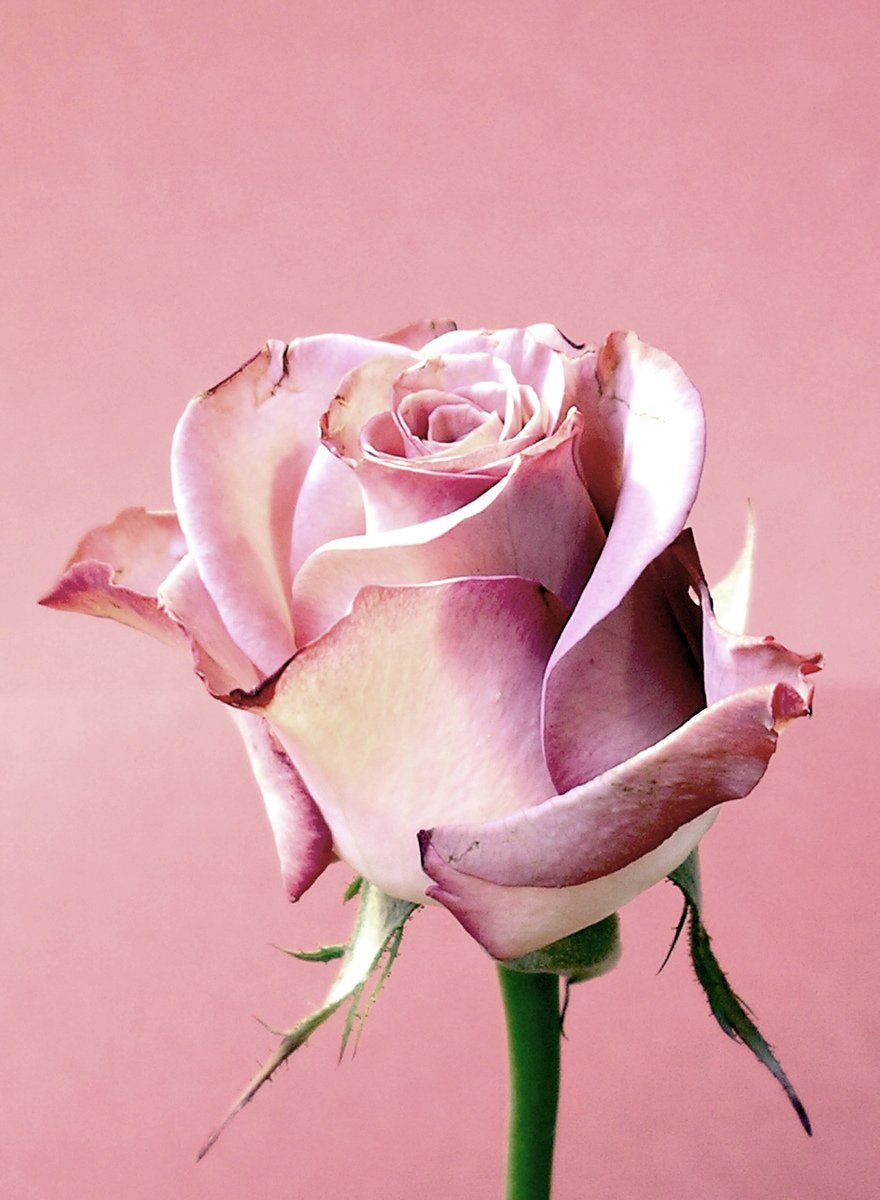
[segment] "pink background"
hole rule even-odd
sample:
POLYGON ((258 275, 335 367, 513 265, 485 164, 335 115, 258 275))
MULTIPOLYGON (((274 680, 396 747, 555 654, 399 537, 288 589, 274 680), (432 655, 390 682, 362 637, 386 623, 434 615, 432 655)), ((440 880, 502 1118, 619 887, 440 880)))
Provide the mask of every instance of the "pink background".
POLYGON ((0 1192, 16 1200, 111 1196, 184 1200, 500 1196, 505 1089, 502 1036, 491 965, 444 913, 421 913, 355 1058, 336 1068, 337 1031, 325 1031, 239 1119, 202 1164, 193 1162, 200 1141, 273 1041, 251 1017, 289 1024, 323 993, 328 970, 290 962, 269 944, 308 946, 344 934, 336 870, 295 910, 285 903, 260 802, 226 717, 170 652, 117 627, 39 611, 34 604, 85 529, 130 504, 169 505, 168 450, 173 425, 188 396, 225 376, 267 339, 334 329, 378 334, 420 315, 453 315, 463 326, 555 321, 569 336, 593 340, 622 325, 675 354, 705 394, 711 450, 694 526, 711 574, 723 572, 738 548, 748 495, 759 515, 759 574, 752 629, 829 656, 813 722, 790 730, 763 786, 723 815, 704 846, 707 918, 720 957, 776 1047, 811 1113, 817 1136, 808 1142, 770 1076, 714 1028, 682 952, 656 977, 679 906, 666 884, 627 909, 620 970, 576 993, 568 1023, 556 1196, 735 1200, 747 1197, 860 1200, 876 1195, 877 921, 876 692, 877 502, 877 4, 777 1, 516 3, 185 4, 36 1, 4 21, 3 316, 3 730, 6 737, 2 875, 0 1192))

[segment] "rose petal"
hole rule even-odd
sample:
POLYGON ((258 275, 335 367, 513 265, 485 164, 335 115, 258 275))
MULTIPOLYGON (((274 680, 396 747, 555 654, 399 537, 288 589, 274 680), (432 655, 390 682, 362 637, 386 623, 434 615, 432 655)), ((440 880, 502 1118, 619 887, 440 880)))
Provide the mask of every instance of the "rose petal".
POLYGON ((692 621, 699 622, 699 610, 687 595, 690 580, 675 555, 665 552, 645 570, 620 604, 571 649, 552 674, 546 690, 544 712, 545 745, 548 767, 559 793, 582 784, 662 740, 705 706, 701 658, 696 658, 680 623, 667 600, 667 593, 678 591, 692 612, 692 621))
POLYGON ((524 454, 504 480, 469 505, 448 516, 391 532, 341 540, 318 549, 299 571, 293 587, 293 615, 299 638, 313 641, 346 614, 359 590, 367 584, 395 585, 420 584, 457 577, 517 575, 540 583, 573 607, 602 546, 603 533, 578 472, 576 455, 581 416, 574 412, 558 433, 524 454))
POLYGON ((335 858, 330 831, 301 777, 264 719, 256 714, 233 710, 233 716, 247 750, 254 775, 261 790, 274 836, 284 882, 289 898, 297 901, 335 858))
POLYGON ((803 656, 790 651, 771 637, 757 638, 732 633, 721 627, 713 611, 713 605, 690 530, 686 530, 670 549, 685 572, 695 593, 699 596, 702 609, 702 654, 706 700, 709 705, 736 693, 761 686, 772 680, 785 684, 792 694, 796 717, 810 711, 814 689, 805 678, 821 669, 822 655, 803 656))
POLYGON ((415 322, 393 333, 386 335, 377 340, 384 343, 393 343, 412 350, 419 350, 427 343, 444 334, 454 330, 458 327, 454 321, 446 319, 426 320, 415 322))
POLYGON ((539 323, 528 326, 528 331, 536 340, 563 355, 569 357, 578 357, 585 349, 584 344, 574 342, 555 326, 548 323, 539 323))
POLYGON ((507 440, 501 440, 503 428, 500 418, 492 414, 478 432, 450 445, 443 445, 436 450, 429 444, 400 429, 398 419, 390 412, 384 411, 375 414, 363 428, 361 442, 364 458, 356 464, 359 471, 369 463, 394 468, 417 469, 423 472, 450 475, 458 473, 490 472, 496 480, 501 477, 518 453, 544 439, 534 420, 528 429, 523 429, 518 435, 507 440))
POLYGON ((78 561, 91 560, 109 563, 113 566, 114 583, 143 595, 155 595, 159 585, 186 552, 186 545, 176 514, 172 512, 147 511, 141 508, 131 508, 122 511, 110 524, 93 529, 81 540, 68 565, 78 561))
POLYGON ((519 383, 533 388, 547 414, 546 432, 552 431, 564 413, 562 407, 565 394, 565 374, 560 356, 547 340, 552 337, 550 326, 541 325, 527 328, 492 331, 456 331, 444 334, 422 348, 424 358, 433 359, 448 355, 471 354, 487 354, 500 359, 509 364, 513 376, 519 383))
POLYGON ((427 415, 426 440, 434 450, 458 441, 478 430, 484 431, 484 426, 494 424, 494 415, 468 402, 441 404, 432 408, 427 415))
POLYGON ((566 615, 562 604, 541 586, 519 578, 466 579, 413 588, 366 587, 358 595, 350 615, 292 660, 279 677, 254 697, 239 700, 264 711, 329 824, 339 856, 387 894, 422 901, 427 881, 420 868, 417 829, 460 815, 485 820, 538 802, 554 791, 542 758, 537 717, 543 668, 566 615))
MULTIPOLYGON (((450 446, 440 455, 409 460, 400 427, 390 409, 394 388, 401 371, 398 359, 367 365, 343 381, 323 423, 324 436, 330 448, 356 465, 364 494, 368 532, 383 532, 445 515, 471 502, 506 474, 517 454, 557 428, 565 396, 566 379, 559 355, 527 329, 477 333, 453 331, 422 347, 421 357, 407 364, 425 375, 424 385, 446 369, 464 370, 468 362, 480 361, 480 374, 485 382, 486 361, 497 360, 498 370, 518 388, 517 405, 532 414, 517 437, 467 453, 450 446), (460 357, 459 367, 438 361, 446 354, 460 357), (537 398, 526 405, 522 398, 527 391, 537 398)), ((467 380, 456 375, 456 382, 465 387, 467 380)))
MULTIPOLYGON (((754 688, 721 701, 704 710, 660 742, 591 781, 526 812, 520 812, 479 830, 475 824, 433 830, 434 847, 460 871, 509 886, 561 887, 586 882, 620 869, 665 841, 677 828, 719 803, 747 795, 762 776, 777 743, 776 724, 798 704, 789 685, 781 683, 754 688)), ((806 715, 806 704, 799 702, 800 715, 806 715)))
POLYGON ((367 529, 370 534, 386 532, 428 521, 451 514, 471 503, 495 484, 507 471, 509 464, 496 468, 463 474, 433 470, 414 461, 390 458, 382 460, 365 459, 358 464, 357 475, 363 492, 367 529))
MULTIPOLYGON (((335 539, 363 534, 365 527, 365 518, 362 492, 356 474, 349 465, 329 452, 324 446, 319 445, 301 488, 294 520, 291 549, 291 576, 294 580, 303 563, 319 547, 335 539)), ((299 631, 294 627, 298 645, 302 643, 299 631)))
POLYGON ((190 643, 195 669, 213 695, 221 698, 236 689, 248 691, 258 687, 264 677, 231 638, 213 601, 200 577, 192 555, 186 555, 158 589, 159 606, 180 626, 190 643))
MULTIPOLYGON (((707 827, 698 820, 720 803, 747 795, 761 778, 776 747, 778 729, 788 720, 809 712, 797 691, 782 681, 734 695, 701 712, 662 741, 602 775, 536 807, 487 823, 440 827, 420 833, 424 868, 440 886, 428 893, 465 917, 470 932, 485 944, 489 936, 493 953, 520 954, 519 938, 532 938, 528 928, 517 929, 513 900, 517 888, 569 889, 594 882, 602 884, 603 904, 596 908, 592 892, 583 893, 590 906, 585 914, 572 903, 560 906, 559 893, 547 899, 547 912, 557 911, 570 925, 552 927, 553 941, 609 914, 631 898, 634 876, 640 891, 658 881, 686 857, 707 827), (500 905, 511 930, 505 944, 497 913, 482 912, 478 900, 500 905), (489 892, 482 883, 501 885, 500 892, 489 892), (639 864, 638 871, 627 876, 626 870, 639 864), (474 890, 472 879, 482 884, 474 890)), ((541 907, 534 896, 525 905, 531 922, 541 907)))
POLYGON ((665 877, 683 861, 712 824, 717 810, 712 810, 676 831, 663 845, 615 873, 584 884, 561 888, 507 887, 457 872, 435 849, 427 832, 419 836, 424 848, 424 868, 435 882, 428 890, 429 897, 446 906, 468 932, 496 959, 517 958, 604 919, 665 877))
POLYGON ((500 385, 502 396, 506 388, 515 388, 519 380, 507 361, 492 352, 472 352, 466 353, 450 353, 422 358, 401 372, 394 383, 393 392, 395 408, 408 397, 427 392, 453 395, 464 389, 487 384, 500 385))
MULTIPOLYGON (((401 427, 405 457, 412 458, 463 453, 483 445, 497 445, 503 430, 502 420, 496 413, 442 392, 428 390, 411 394, 402 401, 396 415, 401 427)), ((371 449, 378 449, 375 437, 370 437, 369 431, 375 420, 364 430, 371 449)))
POLYGON ((320 423, 321 434, 324 445, 335 454, 354 465, 363 459, 362 431, 371 419, 381 413, 390 413, 394 384, 401 372, 418 361, 415 355, 402 348, 398 350, 386 344, 377 355, 338 377, 333 396, 329 398, 320 423))
POLYGON ((43 606, 113 619, 148 633, 172 645, 183 644, 182 632, 157 604, 155 590, 186 552, 186 545, 175 514, 133 508, 122 511, 110 524, 91 530, 78 545, 57 585, 39 601, 43 606))
POLYGON ((172 479, 180 520, 200 574, 233 639, 264 674, 272 671, 293 652, 294 642, 289 609, 291 540, 294 511, 301 486, 319 443, 319 423, 340 379, 357 364, 388 349, 368 340, 339 335, 325 335, 289 343, 271 342, 257 356, 224 382, 191 402, 177 428, 172 454, 172 479))
POLYGON ((392 413, 380 413, 373 418, 364 433, 369 440, 369 452, 357 465, 358 476, 363 490, 368 532, 392 529, 444 515, 467 503, 504 476, 522 453, 534 447, 539 448, 546 439, 533 429, 507 441, 472 449, 466 444, 462 447, 451 447, 441 453, 417 458, 405 458, 405 446, 399 441, 392 413), (384 448, 390 445, 398 454, 384 448))
POLYGON ((774 677, 784 682, 791 694, 792 712, 787 719, 811 712, 813 688, 804 677, 821 670, 822 658, 820 654, 802 656, 791 651, 769 636, 762 639, 726 633, 715 621, 706 589, 704 593, 704 647, 706 696, 709 704, 758 685, 764 680, 774 677))
POLYGON ((613 463, 618 462, 621 481, 607 542, 585 591, 552 656, 548 669, 548 682, 559 663, 588 632, 620 603, 648 564, 679 534, 696 495, 704 456, 705 428, 699 395, 676 364, 668 356, 640 342, 634 334, 612 334, 599 354, 598 375, 602 391, 593 396, 585 392, 580 399, 586 416, 584 461, 588 487, 594 496, 595 477, 603 473, 606 481, 618 473, 613 463))
MULTIPOLYGON (((360 444, 364 459, 382 460, 386 455, 418 458, 424 470, 468 472, 511 461, 515 454, 547 436, 556 426, 564 379, 559 362, 551 355, 557 369, 551 404, 546 405, 532 386, 524 386, 504 360, 488 354, 469 353, 421 361, 396 376, 391 383, 391 411, 375 406, 371 418, 362 428, 360 444), (487 411, 496 413, 497 421, 491 428, 499 435, 487 439, 484 434, 467 438, 461 443, 442 447, 437 453, 426 456, 426 446, 408 435, 406 416, 410 410, 453 401, 458 394, 477 394, 482 386, 488 386, 487 411), (392 428, 400 429, 400 437, 393 436, 392 428)), ((374 399, 374 381, 368 371, 355 372, 337 402, 348 412, 367 413, 374 399), (360 391, 369 391, 368 398, 361 398, 360 391)), ((391 373, 382 379, 382 388, 387 388, 391 373)))

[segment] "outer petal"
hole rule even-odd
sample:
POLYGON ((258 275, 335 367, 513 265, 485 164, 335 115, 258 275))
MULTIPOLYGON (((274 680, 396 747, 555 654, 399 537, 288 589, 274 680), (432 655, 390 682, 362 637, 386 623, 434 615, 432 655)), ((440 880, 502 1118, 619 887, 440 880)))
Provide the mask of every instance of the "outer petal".
POLYGON ((244 741, 255 777, 260 786, 275 840, 285 886, 291 900, 298 900, 333 860, 332 838, 328 827, 298 772, 264 719, 255 714, 238 711, 232 714, 244 741))
POLYGON ((92 530, 80 542, 58 584, 39 601, 48 607, 110 618, 148 633, 172 645, 184 644, 180 630, 156 603, 156 589, 186 552, 186 545, 175 514, 132 508, 121 512, 112 523, 92 530))
POLYGON ((259 686, 264 677, 231 638, 213 601, 199 575, 192 555, 187 554, 158 589, 159 605, 180 627, 190 642, 196 671, 213 695, 222 697, 236 689, 251 690, 259 686))
POLYGON ((782 681, 790 694, 790 709, 787 719, 811 713, 813 686, 804 678, 822 669, 822 655, 802 656, 790 651, 771 637, 761 639, 727 633, 716 623, 712 611, 707 589, 704 593, 704 638, 705 684, 708 703, 712 704, 740 691, 760 685, 760 681, 773 677, 782 681))
POLYGON ((611 335, 600 353, 598 364, 599 391, 594 394, 582 388, 581 402, 586 418, 584 463, 591 494, 607 497, 621 480, 606 545, 580 601, 557 646, 548 669, 548 679, 558 664, 587 633, 619 604, 646 567, 680 533, 697 491, 705 449, 704 419, 699 396, 678 366, 668 356, 640 342, 633 333, 611 335))
POLYGON ((543 668, 566 615, 562 604, 541 586, 519 578, 466 579, 416 588, 366 588, 359 593, 350 615, 294 658, 276 681, 240 703, 257 706, 267 716, 331 828, 337 853, 380 889, 399 898, 423 901, 427 880, 421 872, 416 834, 425 825, 468 817, 484 820, 540 802, 554 791, 543 761, 537 719, 543 668))
MULTIPOLYGON (((679 561, 700 601, 702 608, 702 652, 706 698, 709 705, 739 692, 764 685, 771 679, 786 685, 792 695, 793 717, 809 713, 814 689, 804 678, 822 669, 822 655, 803 656, 788 650, 772 637, 756 638, 729 632, 718 623, 690 530, 684 532, 670 551, 679 561)), ((746 567, 738 563, 737 571, 750 573, 751 539, 747 539, 745 554, 746 567)), ((741 602, 732 609, 733 618, 743 615, 741 602)))
POLYGON ((269 342, 263 351, 222 384, 191 401, 176 431, 172 455, 172 480, 181 523, 201 576, 235 642, 265 674, 273 670, 293 652, 294 640, 289 610, 291 541, 294 512, 302 483, 319 443, 319 423, 341 377, 364 360, 389 349, 377 343, 340 335, 325 335, 291 343, 269 342))
POLYGON ((617 872, 588 883, 564 888, 508 887, 459 873, 432 845, 429 834, 419 835, 424 847, 424 867, 435 882, 428 890, 428 896, 448 908, 468 932, 496 959, 520 957, 603 919, 664 878, 684 860, 712 823, 714 813, 710 812, 681 828, 660 847, 617 872))
POLYGON ((305 563, 293 585, 293 613, 299 636, 311 641, 325 632, 348 611, 358 591, 367 584, 394 585, 426 583, 455 577, 517 575, 541 583, 573 607, 605 539, 588 495, 579 476, 576 459, 580 415, 575 413, 558 434, 522 456, 508 476, 490 491, 457 513, 394 532, 341 540, 323 546, 305 563))
MULTIPOLYGON (((547 899, 548 912, 563 912, 570 926, 552 928, 552 941, 606 915, 631 898, 633 878, 624 871, 638 864, 636 892, 657 882, 687 856, 706 828, 697 820, 686 837, 678 831, 720 803, 747 795, 760 779, 776 746, 778 727, 793 717, 809 711, 796 690, 786 683, 774 683, 734 695, 695 716, 663 741, 593 780, 539 806, 487 824, 436 828, 421 835, 424 868, 440 885, 428 893, 467 918, 469 930, 483 942, 480 896, 502 906, 510 924, 509 945, 503 945, 503 955, 521 954, 520 939, 534 936, 534 929, 517 928, 510 899, 515 900, 514 888, 566 889, 596 881, 607 911, 597 911, 590 891, 583 891, 584 909, 562 906, 551 890, 547 899), (472 880, 503 886, 499 893, 472 887, 472 880), (646 868, 644 857, 666 847, 646 868), (613 888, 608 879, 620 874, 613 888)), ((503 937, 496 912, 485 914, 495 954, 503 937)), ((532 897, 530 921, 537 921, 532 897)))
POLYGON ((677 555, 667 550, 649 565, 620 604, 571 649, 552 674, 546 688, 544 714, 544 745, 550 772, 559 793, 574 788, 656 744, 705 707, 702 656, 694 653, 690 639, 699 632, 699 609, 688 596, 689 578, 677 555), (691 610, 681 622, 667 598, 677 593, 679 604, 691 610))
POLYGON ((795 706, 805 716, 806 704, 798 703, 789 686, 780 682, 733 696, 704 711, 656 745, 589 782, 528 811, 516 813, 479 830, 473 825, 433 830, 432 842, 437 850, 460 871, 509 886, 564 887, 593 880, 623 867, 664 842, 677 828, 719 803, 747 795, 761 778, 777 743, 777 722, 788 717, 795 706))

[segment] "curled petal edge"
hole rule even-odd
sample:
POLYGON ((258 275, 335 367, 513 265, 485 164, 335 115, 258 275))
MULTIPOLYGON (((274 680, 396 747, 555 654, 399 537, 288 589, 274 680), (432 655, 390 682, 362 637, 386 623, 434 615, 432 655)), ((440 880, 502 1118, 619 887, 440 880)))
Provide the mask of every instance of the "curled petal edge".
POLYGON ((431 844, 458 872, 507 886, 565 887, 585 883, 615 872, 659 846, 680 827, 718 804, 747 795, 759 781, 775 749, 780 725, 810 712, 806 698, 785 682, 734 695, 701 712, 660 742, 587 783, 533 807, 484 825, 443 826, 428 832, 431 844))
POLYGON ((718 809, 714 809, 680 829, 661 847, 617 873, 585 884, 566 888, 508 887, 458 874, 428 845, 425 851, 425 867, 436 882, 427 892, 429 898, 445 906, 458 920, 464 929, 495 959, 507 960, 521 957, 604 920, 642 892, 659 881, 685 859, 714 821, 718 809))
POLYGON ((185 637, 174 621, 161 609, 155 593, 159 584, 185 554, 186 548, 175 514, 171 512, 155 512, 134 508, 123 510, 111 523, 94 528, 80 541, 57 584, 38 601, 45 607, 110 619, 147 633, 172 646, 185 646, 185 637))
POLYGON ((747 795, 761 778, 776 747, 778 732, 788 721, 809 714, 812 689, 804 685, 801 692, 787 683, 774 683, 734 695, 701 712, 661 742, 584 785, 509 817, 479 825, 438 827, 419 832, 423 869, 435 881, 427 894, 450 909, 468 931, 496 957, 512 957, 552 940, 601 919, 664 877, 685 858, 708 827, 719 804, 747 795))

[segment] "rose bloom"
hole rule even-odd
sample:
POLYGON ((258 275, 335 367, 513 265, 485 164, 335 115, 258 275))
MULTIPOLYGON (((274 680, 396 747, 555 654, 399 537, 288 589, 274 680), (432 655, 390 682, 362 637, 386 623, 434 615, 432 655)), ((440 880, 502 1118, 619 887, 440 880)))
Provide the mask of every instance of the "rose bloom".
POLYGON ((117 619, 189 649, 209 692, 231 707, 267 805, 289 896, 296 900, 336 857, 392 897, 443 904, 496 959, 522 955, 604 918, 677 867, 705 834, 722 802, 747 795, 763 775, 783 724, 810 711, 808 675, 820 662, 719 625, 686 520, 696 494, 704 456, 704 417, 698 394, 675 362, 631 333, 611 335, 600 349, 573 346, 550 325, 499 331, 458 331, 452 323, 421 323, 378 341, 336 334, 270 343, 235 374, 191 402, 177 428, 171 457, 175 514, 131 509, 85 537, 46 604, 117 619))

